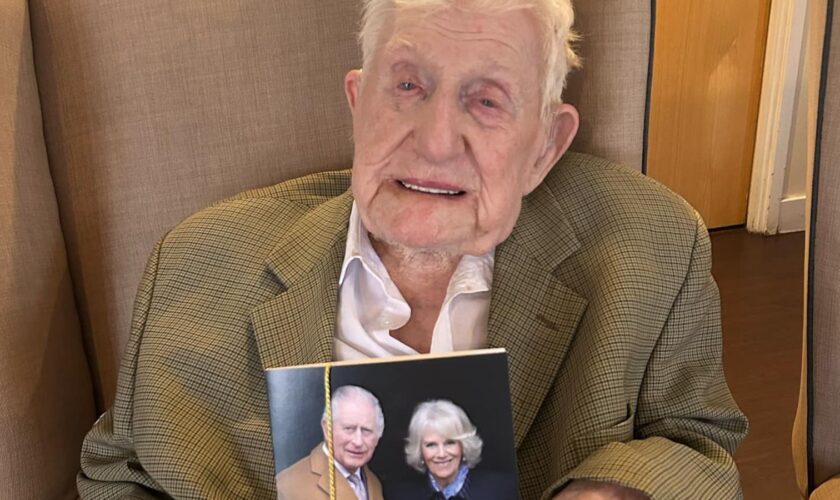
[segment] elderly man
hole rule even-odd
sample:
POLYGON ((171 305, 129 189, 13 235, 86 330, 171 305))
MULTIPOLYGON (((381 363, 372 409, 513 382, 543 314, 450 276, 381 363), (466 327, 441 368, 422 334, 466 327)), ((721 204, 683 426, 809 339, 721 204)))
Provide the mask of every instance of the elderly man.
POLYGON ((710 273, 710 246, 706 230, 694 211, 669 191, 638 174, 600 160, 566 152, 579 124, 576 110, 560 100, 567 70, 576 60, 569 46, 572 12, 569 0, 366 0, 362 33, 363 69, 349 72, 344 85, 353 117, 355 158, 352 171, 314 175, 238 196, 195 215, 168 234, 153 251, 141 287, 115 405, 95 425, 85 440, 78 484, 83 497, 269 498, 275 494, 263 368, 344 359, 501 346, 507 348, 522 498, 734 498, 741 495, 732 453, 746 433, 746 421, 730 397, 722 372, 719 297, 710 273))
MULTIPOLYGON (((331 396, 333 452, 335 466, 334 485, 337 500, 383 500, 382 487, 377 477, 367 466, 372 457, 384 430, 384 416, 377 398, 367 390, 357 386, 348 385, 337 388, 331 396)), ((313 500, 330 498, 328 450, 326 442, 330 433, 327 425, 330 417, 325 407, 321 422, 324 442, 318 444, 310 454, 277 474, 276 481, 278 500, 313 500)))

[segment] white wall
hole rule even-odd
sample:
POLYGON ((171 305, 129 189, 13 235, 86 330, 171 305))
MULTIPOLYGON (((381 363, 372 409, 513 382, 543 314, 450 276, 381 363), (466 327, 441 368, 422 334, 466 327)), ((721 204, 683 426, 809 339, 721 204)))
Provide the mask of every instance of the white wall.
POLYGON ((791 129, 789 152, 783 191, 783 199, 793 197, 804 196, 806 192, 805 182, 808 160, 808 155, 811 149, 808 143, 808 120, 809 116, 807 87, 810 76, 805 72, 807 59, 803 57, 801 61, 795 100, 793 118, 793 125, 791 129))
POLYGON ((815 130, 823 37, 825 20, 825 0, 808 0, 806 14, 807 18, 798 75, 788 154, 779 219, 779 232, 803 231, 805 226, 806 194, 807 190, 806 181, 807 173, 813 162, 815 130))

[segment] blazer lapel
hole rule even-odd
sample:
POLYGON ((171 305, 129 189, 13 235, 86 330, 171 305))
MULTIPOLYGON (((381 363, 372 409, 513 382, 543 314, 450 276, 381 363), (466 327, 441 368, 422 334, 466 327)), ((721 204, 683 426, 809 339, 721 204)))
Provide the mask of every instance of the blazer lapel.
POLYGON ((280 284, 282 292, 252 310, 251 319, 263 368, 327 362, 332 360, 332 353, 338 294, 338 279, 344 254, 347 229, 352 198, 348 191, 305 214, 289 229, 267 259, 267 269, 280 284))
MULTIPOLYGON (((321 449, 322 443, 321 443, 311 452, 310 456, 311 472, 318 476, 317 486, 329 497, 330 488, 329 483, 329 464, 328 459, 321 449)), ((337 480, 336 482, 336 487, 338 487, 337 480)), ((335 476, 336 480, 339 476, 335 476)))
MULTIPOLYGON (((312 473, 318 476, 317 486, 325 493, 328 499, 330 490, 329 479, 329 463, 328 458, 321 449, 322 444, 320 444, 310 453, 310 468, 312 473)), ((349 483, 336 468, 334 471, 334 479, 336 499, 341 500, 356 500, 356 495, 349 483)))
POLYGON ((497 247, 488 328, 488 347, 502 347, 508 351, 510 389, 512 402, 515 445, 519 446, 527 432, 564 358, 587 304, 586 300, 564 285, 553 271, 581 246, 571 227, 560 214, 560 210, 547 187, 543 185, 523 202, 523 208, 515 229, 508 239, 497 247))

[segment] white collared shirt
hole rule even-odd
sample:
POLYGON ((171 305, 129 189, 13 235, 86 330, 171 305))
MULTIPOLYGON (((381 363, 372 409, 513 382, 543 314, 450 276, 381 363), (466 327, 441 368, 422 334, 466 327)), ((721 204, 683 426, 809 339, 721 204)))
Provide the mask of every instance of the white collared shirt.
MULTIPOLYGON (((408 323, 412 310, 392 280, 370 242, 367 231, 363 226, 354 201, 351 211, 345 254, 339 281, 339 294, 336 333, 334 347, 336 361, 418 353, 414 349, 391 336, 389 331, 398 329, 408 323)), ((488 318, 495 248, 480 257, 466 255, 460 260, 449 283, 442 307, 434 327, 430 352, 450 352, 455 350, 478 349, 486 346, 488 318)))

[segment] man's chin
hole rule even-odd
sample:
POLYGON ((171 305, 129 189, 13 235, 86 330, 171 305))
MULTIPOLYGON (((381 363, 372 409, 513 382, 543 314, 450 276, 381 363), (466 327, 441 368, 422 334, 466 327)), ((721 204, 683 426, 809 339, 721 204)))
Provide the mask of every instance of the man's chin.
POLYGON ((341 464, 347 471, 352 473, 361 468, 368 462, 364 459, 354 459, 347 462, 341 464))
POLYGON ((457 249, 462 243, 474 241, 476 222, 460 213, 438 212, 425 213, 421 211, 403 209, 385 212, 378 207, 367 217, 362 217, 366 229, 377 239, 390 245, 420 250, 436 250, 457 249))
POLYGON ((423 227, 423 222, 418 222, 408 227, 392 227, 378 231, 373 238, 379 243, 386 245, 392 250, 396 250, 401 253, 426 253, 460 255, 467 253, 474 253, 474 246, 477 241, 474 235, 464 235, 452 230, 442 231, 436 231, 431 227, 423 227))
POLYGON ((398 254, 406 255, 413 254, 418 255, 423 254, 427 254, 431 256, 448 257, 461 257, 468 254, 476 256, 480 256, 485 254, 493 248, 493 245, 483 245, 481 240, 473 239, 465 242, 458 240, 447 240, 416 238, 395 238, 385 242, 389 246, 391 250, 396 250, 398 254))

